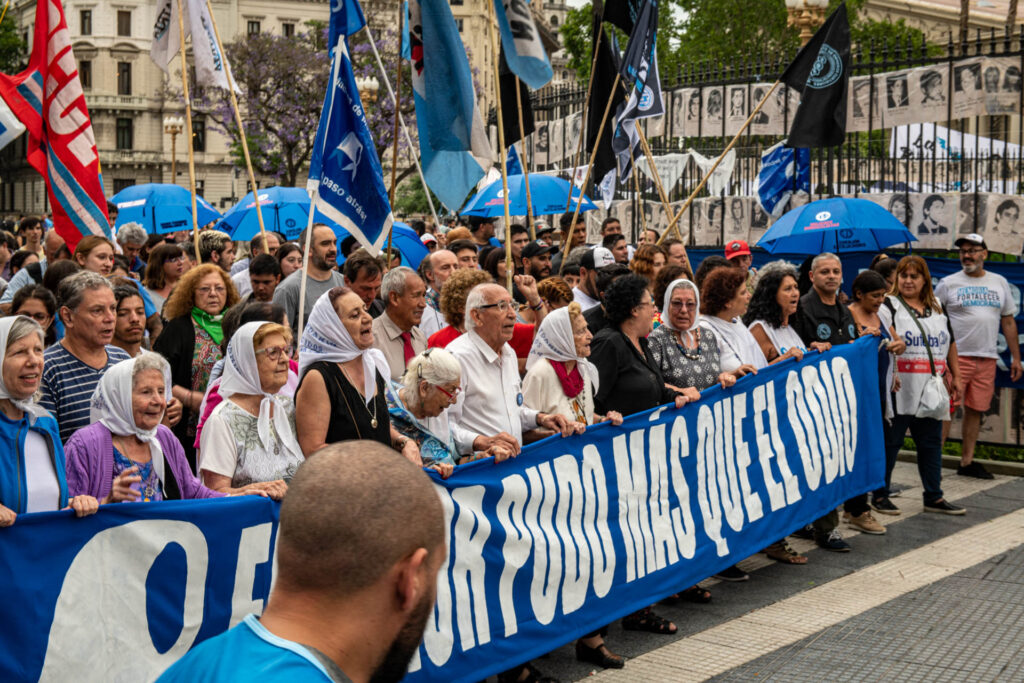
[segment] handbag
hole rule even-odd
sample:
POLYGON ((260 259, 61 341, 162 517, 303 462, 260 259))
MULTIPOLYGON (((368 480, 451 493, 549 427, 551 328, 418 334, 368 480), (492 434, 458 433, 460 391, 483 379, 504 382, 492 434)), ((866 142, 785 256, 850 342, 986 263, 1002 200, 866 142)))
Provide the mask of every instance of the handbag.
POLYGON ((916 324, 921 334, 928 355, 931 375, 925 383, 919 401, 918 407, 915 413, 916 418, 929 418, 939 420, 950 420, 950 398, 942 377, 938 375, 927 335, 919 321, 917 315, 900 295, 899 300, 916 324))

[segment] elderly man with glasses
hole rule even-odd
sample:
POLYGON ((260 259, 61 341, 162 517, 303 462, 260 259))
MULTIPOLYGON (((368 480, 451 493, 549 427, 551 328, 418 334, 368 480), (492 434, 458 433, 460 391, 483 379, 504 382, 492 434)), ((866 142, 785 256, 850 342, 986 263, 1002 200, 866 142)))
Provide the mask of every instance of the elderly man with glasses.
MULTIPOLYGON (((958 475, 987 479, 994 478, 980 463, 974 462, 974 453, 982 416, 989 408, 994 394, 998 335, 1000 330, 1007 342, 1012 360, 1010 370, 1011 379, 1015 382, 1023 375, 1015 316, 1018 308, 1006 278, 983 269, 989 251, 982 236, 972 233, 959 238, 956 242, 963 270, 941 279, 934 292, 947 314, 955 337, 962 386, 960 394, 964 410, 962 426, 962 452, 958 475)), ((949 421, 944 424, 944 437, 948 435, 949 421)))

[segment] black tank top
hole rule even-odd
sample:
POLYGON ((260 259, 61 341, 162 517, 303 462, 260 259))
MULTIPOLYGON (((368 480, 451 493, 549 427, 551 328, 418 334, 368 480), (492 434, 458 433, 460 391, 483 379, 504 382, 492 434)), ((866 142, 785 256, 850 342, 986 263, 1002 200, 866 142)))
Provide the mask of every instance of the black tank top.
POLYGON ((311 370, 319 371, 324 380, 330 403, 330 412, 325 442, 329 444, 347 440, 364 439, 377 441, 387 446, 391 447, 390 426, 390 418, 386 401, 384 378, 376 371, 377 394, 369 406, 363 397, 348 381, 337 364, 332 362, 318 361, 310 365, 304 374, 299 386, 311 370), (377 428, 372 427, 372 419, 375 414, 377 422, 377 428))

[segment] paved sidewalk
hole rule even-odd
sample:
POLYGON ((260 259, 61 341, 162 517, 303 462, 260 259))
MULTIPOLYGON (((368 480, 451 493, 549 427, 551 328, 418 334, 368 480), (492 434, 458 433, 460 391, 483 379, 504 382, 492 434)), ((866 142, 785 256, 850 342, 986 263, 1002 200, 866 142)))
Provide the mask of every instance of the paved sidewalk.
POLYGON ((923 514, 916 466, 900 462, 894 474, 895 482, 909 487, 895 501, 905 513, 898 517, 875 516, 889 529, 885 536, 868 536, 840 526, 855 551, 847 554, 828 553, 805 541, 792 542, 811 557, 806 566, 783 566, 758 554, 739 565, 753 574, 749 582, 734 584, 706 581, 715 596, 711 604, 674 608, 659 606, 657 611, 680 626, 675 637, 625 632, 615 623, 607 639, 612 650, 628 657, 625 670, 598 672, 575 661, 570 645, 534 662, 545 673, 566 680, 654 681, 739 680, 805 681, 832 680, 1024 680, 1024 637, 1018 624, 1024 624, 1024 479, 1001 477, 989 482, 946 474, 943 484, 947 497, 969 507, 966 517, 923 514))

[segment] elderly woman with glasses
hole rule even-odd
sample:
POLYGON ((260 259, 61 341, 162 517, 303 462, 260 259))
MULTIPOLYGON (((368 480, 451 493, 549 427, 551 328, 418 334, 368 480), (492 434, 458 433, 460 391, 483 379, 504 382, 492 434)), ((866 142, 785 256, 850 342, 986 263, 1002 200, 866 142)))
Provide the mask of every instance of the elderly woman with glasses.
POLYGON ((293 349, 290 329, 279 323, 251 322, 242 325, 232 337, 228 347, 219 389, 223 401, 216 406, 205 422, 201 438, 199 466, 204 482, 211 489, 231 494, 248 485, 260 487, 274 495, 282 494, 304 457, 295 435, 295 413, 292 399, 280 393, 288 380, 289 362, 293 349))
POLYGON ((169 321, 154 345, 154 350, 164 356, 170 363, 172 376, 172 395, 183 405, 182 418, 173 430, 183 444, 190 463, 194 466, 195 460, 194 442, 200 408, 213 366, 224 356, 220 347, 223 340, 222 313, 239 300, 234 286, 226 272, 215 264, 204 264, 191 270, 181 279, 165 305, 164 312, 169 321))

